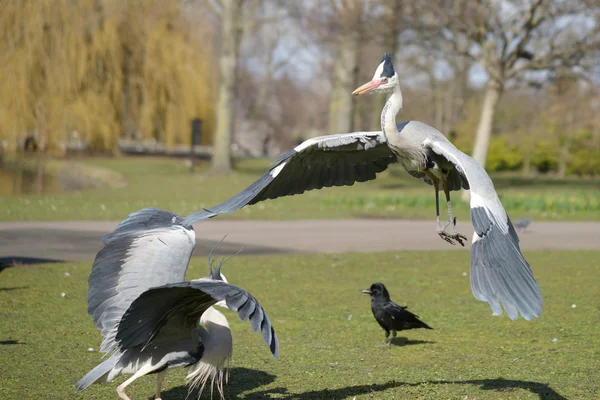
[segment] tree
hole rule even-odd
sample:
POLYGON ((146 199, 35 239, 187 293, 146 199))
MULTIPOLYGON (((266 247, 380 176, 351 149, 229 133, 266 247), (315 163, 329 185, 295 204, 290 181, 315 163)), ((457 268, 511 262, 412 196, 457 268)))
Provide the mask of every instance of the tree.
MULTIPOLYGON (((179 0, 149 0, 142 2, 120 2, 113 0, 56 0, 51 2, 19 1, 0 1, 0 66, 0 143, 7 142, 7 151, 17 151, 28 132, 37 132, 48 141, 48 150, 60 150, 70 139, 73 132, 86 143, 89 151, 114 152, 122 134, 135 138, 152 138, 168 144, 189 143, 189 118, 201 117, 210 133, 214 122, 213 102, 214 92, 209 76, 213 76, 210 48, 198 46, 191 38, 192 26, 199 22, 186 20, 179 0)), ((201 25, 193 28, 205 39, 210 33, 201 25)))
POLYGON ((355 100, 351 93, 357 84, 358 60, 360 45, 360 33, 363 0, 330 1, 335 14, 335 29, 337 33, 334 68, 333 86, 330 99, 328 133, 344 133, 353 131, 354 111, 355 100))
POLYGON ((534 72, 549 71, 564 68, 582 71, 593 63, 588 64, 588 54, 599 47, 598 9, 591 1, 581 0, 566 1, 556 0, 505 1, 495 0, 469 0, 455 1, 440 0, 428 2, 414 17, 415 24, 439 37, 451 47, 455 54, 469 58, 482 66, 487 74, 487 78, 473 152, 473 157, 485 167, 494 118, 501 95, 508 85, 521 82, 535 76, 534 72))
POLYGON ((230 173, 232 169, 231 158, 231 146, 235 123, 235 101, 237 81, 237 73, 238 53, 241 36, 241 8, 243 0, 221 0, 222 28, 222 51, 219 61, 219 95, 216 113, 217 117, 212 163, 212 173, 219 175, 225 175, 230 173))

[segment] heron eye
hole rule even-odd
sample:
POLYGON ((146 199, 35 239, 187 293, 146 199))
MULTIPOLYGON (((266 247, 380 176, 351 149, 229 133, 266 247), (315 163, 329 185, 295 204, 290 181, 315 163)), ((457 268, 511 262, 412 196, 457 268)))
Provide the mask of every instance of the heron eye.
POLYGON ((388 78, 383 78, 382 81, 382 83, 387 83, 388 82, 388 78))

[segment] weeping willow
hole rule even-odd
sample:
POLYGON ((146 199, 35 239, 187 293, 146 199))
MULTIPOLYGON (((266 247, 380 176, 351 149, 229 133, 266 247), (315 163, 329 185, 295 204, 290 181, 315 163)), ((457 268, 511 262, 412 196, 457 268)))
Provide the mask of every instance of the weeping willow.
POLYGON ((0 141, 6 140, 9 150, 16 150, 29 131, 42 132, 51 149, 57 144, 69 140, 72 131, 77 131, 92 151, 113 151, 119 137, 154 138, 171 146, 178 143, 189 143, 190 118, 204 119, 205 132, 212 132, 214 124, 214 77, 209 31, 201 32, 202 24, 192 24, 185 17, 182 2, 175 0, 78 0, 0 0, 0 141))

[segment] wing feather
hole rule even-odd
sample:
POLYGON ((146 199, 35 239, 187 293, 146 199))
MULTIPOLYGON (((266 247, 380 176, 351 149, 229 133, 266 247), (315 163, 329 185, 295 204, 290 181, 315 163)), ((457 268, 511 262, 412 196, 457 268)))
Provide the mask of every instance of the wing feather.
POLYGON ((202 279, 189 282, 174 283, 146 290, 131 304, 121 319, 116 336, 116 341, 120 350, 124 350, 147 343, 154 338, 171 318, 180 318, 184 320, 198 320, 205 311, 219 301, 224 300, 230 309, 238 312, 239 317, 244 321, 247 317, 242 310, 251 304, 252 314, 250 318, 251 328, 255 333, 260 331, 265 342, 270 348, 274 356, 278 357, 278 340, 270 321, 263 308, 252 295, 240 288, 220 280, 202 279), (242 308, 237 310, 231 305, 243 303, 242 308))
POLYGON ((457 170, 468 182, 471 192, 471 221, 475 231, 471 251, 471 286, 474 296, 479 300, 488 302, 493 310, 494 315, 502 315, 502 306, 509 317, 514 320, 521 314, 527 320, 540 316, 542 311, 542 295, 538 284, 529 265, 520 250, 519 239, 513 226, 496 193, 492 182, 483 167, 470 157, 461 152, 440 134, 424 140, 423 145, 454 164, 457 170))
POLYGON ((88 282, 88 311, 103 336, 101 351, 109 352, 115 349, 115 337, 119 321, 132 302, 143 292, 152 287, 183 281, 195 243, 195 235, 192 227, 183 227, 181 218, 172 213, 156 209, 144 209, 132 214, 117 227, 114 232, 103 237, 105 246, 96 256, 88 282))
POLYGON ((382 132, 375 131, 323 136, 310 139, 302 143, 293 150, 282 155, 273 162, 271 170, 238 194, 222 203, 208 209, 188 215, 183 220, 190 225, 207 218, 235 211, 246 205, 251 205, 265 200, 305 193, 305 191, 334 186, 349 186, 355 183, 375 179, 376 174, 385 170, 389 164, 397 161, 396 156, 392 153, 382 132))

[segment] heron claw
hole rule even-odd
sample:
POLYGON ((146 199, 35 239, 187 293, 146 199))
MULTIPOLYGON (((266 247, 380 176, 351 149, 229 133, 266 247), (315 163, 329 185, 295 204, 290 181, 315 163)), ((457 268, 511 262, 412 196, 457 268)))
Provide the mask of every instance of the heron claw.
POLYGON ((441 238, 454 246, 456 244, 455 241, 459 243, 464 248, 464 241, 468 239, 463 235, 456 231, 456 216, 453 220, 449 221, 444 228, 438 225, 437 232, 441 238), (446 232, 446 230, 451 224, 453 232, 451 233, 446 232))

